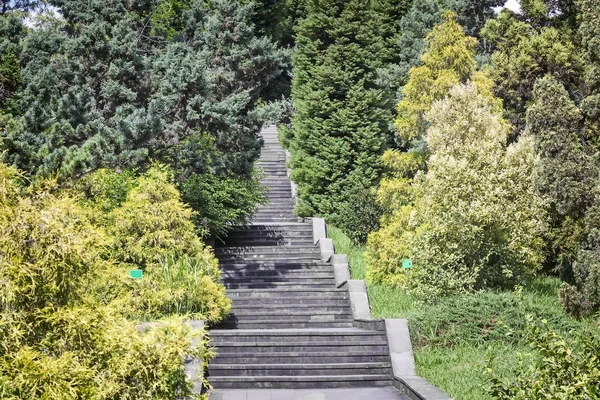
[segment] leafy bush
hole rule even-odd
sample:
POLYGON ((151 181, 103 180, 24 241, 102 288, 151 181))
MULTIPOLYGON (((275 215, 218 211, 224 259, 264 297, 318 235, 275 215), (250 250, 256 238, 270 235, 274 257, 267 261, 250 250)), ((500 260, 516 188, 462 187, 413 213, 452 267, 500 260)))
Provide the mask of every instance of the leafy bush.
POLYGON ((244 226, 257 210, 258 205, 263 204, 267 201, 265 188, 260 185, 259 174, 255 173, 253 177, 247 178, 221 177, 210 174, 194 175, 180 184, 183 200, 196 211, 193 218, 196 224, 203 233, 210 233, 218 237, 223 236, 234 226, 244 226))
POLYGON ((600 203, 597 199, 596 202, 588 211, 584 219, 584 230, 583 234, 584 240, 581 241, 573 267, 573 283, 563 283, 559 293, 561 301, 565 310, 576 316, 581 316, 592 315, 600 310, 600 203))
POLYGON ((111 212, 107 229, 113 239, 114 255, 119 261, 137 264, 143 268, 150 264, 156 264, 167 255, 174 252, 177 256, 186 254, 193 255, 207 250, 196 233, 192 219, 196 213, 182 202, 180 193, 172 182, 172 172, 168 167, 156 165, 136 180, 136 184, 127 194, 126 200, 120 206, 111 212))
POLYGON ((577 399, 596 399, 600 397, 600 366, 599 339, 592 337, 578 337, 568 340, 547 326, 547 322, 528 315, 527 319, 526 334, 527 340, 532 350, 530 354, 522 354, 518 362, 516 377, 509 382, 495 376, 493 358, 488 362, 489 386, 488 391, 494 398, 510 400, 577 399))
POLYGON ((528 137, 505 149, 509 128, 497 114, 495 102, 480 94, 474 84, 453 87, 448 98, 435 103, 427 115, 428 129, 426 139, 431 154, 427 174, 419 174, 413 183, 414 205, 402 207, 386 221, 387 225, 370 237, 367 257, 369 264, 369 278, 376 282, 390 282, 405 288, 422 298, 431 299, 443 295, 511 283, 530 275, 541 266, 543 242, 540 238, 545 226, 545 216, 542 201, 535 191, 532 178, 535 161, 532 142, 528 137), (406 258, 412 259, 413 269, 403 270, 402 262, 406 258))
MULTIPOLYGON (((105 281, 106 277, 122 277, 127 268, 114 262, 111 256, 112 239, 101 226, 95 224, 97 210, 87 208, 72 194, 55 190, 55 181, 44 181, 33 187, 24 187, 17 171, 0 163, 0 274, 3 280, 0 290, 0 396, 4 399, 169 399, 191 396, 191 384, 183 368, 184 358, 210 357, 205 340, 200 340, 198 350, 191 346, 196 335, 178 317, 141 331, 136 326, 137 322, 126 319, 117 303, 127 302, 131 293, 125 290, 116 290, 110 303, 98 295, 101 286, 119 285, 125 280, 105 281)), ((151 276, 142 281, 153 280, 151 276)))
POLYGON ((83 194, 84 198, 84 203, 94 208, 98 208, 100 212, 104 214, 109 212, 120 206, 126 200, 128 192, 132 189, 135 184, 135 172, 129 170, 118 173, 107 169, 100 169, 89 174, 83 177, 75 183, 74 188, 77 193, 83 194))
POLYGON ((196 213, 182 202, 180 193, 172 182, 172 172, 167 166, 155 165, 143 175, 136 179, 122 204, 109 213, 106 219, 106 229, 111 238, 110 249, 111 257, 120 262, 122 271, 131 268, 144 270, 147 278, 133 282, 116 273, 107 279, 111 284, 102 284, 97 289, 105 301, 116 301, 132 317, 151 319, 173 314, 189 314, 195 318, 203 318, 210 322, 218 322, 230 311, 230 301, 226 298, 224 287, 216 283, 220 278, 220 270, 210 247, 205 246, 198 235, 193 220, 196 213))
POLYGON ((376 193, 373 189, 367 188, 356 188, 350 192, 345 202, 339 208, 339 217, 335 215, 331 217, 331 222, 342 229, 353 242, 357 244, 362 244, 366 243, 368 235, 379 228, 379 220, 382 215, 382 209, 376 199, 376 193))

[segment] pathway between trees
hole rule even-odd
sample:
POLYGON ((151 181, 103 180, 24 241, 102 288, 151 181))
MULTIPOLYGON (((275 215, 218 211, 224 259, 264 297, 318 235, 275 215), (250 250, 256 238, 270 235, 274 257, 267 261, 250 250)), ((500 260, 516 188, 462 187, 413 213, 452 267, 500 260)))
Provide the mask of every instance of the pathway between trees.
POLYGON ((209 365, 209 380, 216 390, 210 397, 215 400, 238 399, 341 399, 348 400, 371 397, 381 400, 402 398, 392 386, 391 367, 385 332, 354 328, 348 290, 336 288, 332 264, 321 261, 321 254, 313 239, 312 222, 299 219, 293 215, 293 201, 290 181, 286 174, 285 153, 279 143, 275 126, 261 131, 265 142, 259 164, 266 174, 263 182, 269 189, 269 205, 262 206, 249 227, 232 232, 224 244, 217 245, 215 250, 222 270, 222 279, 233 304, 231 316, 216 329, 211 329, 212 344, 217 347, 218 356, 209 365), (360 390, 350 390, 341 388, 365 388, 360 390))

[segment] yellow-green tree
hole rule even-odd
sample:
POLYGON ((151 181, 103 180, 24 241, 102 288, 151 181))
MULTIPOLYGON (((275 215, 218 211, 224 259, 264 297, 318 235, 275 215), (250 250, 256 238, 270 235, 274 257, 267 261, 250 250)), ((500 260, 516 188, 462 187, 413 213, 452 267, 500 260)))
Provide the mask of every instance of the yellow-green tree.
POLYGON ((536 159, 531 138, 525 137, 516 144, 506 147, 510 127, 502 118, 494 100, 480 93, 474 83, 454 86, 446 98, 435 102, 424 118, 429 127, 425 139, 430 152, 427 173, 418 173, 410 188, 413 198, 412 204, 397 207, 381 230, 370 235, 367 254, 368 276, 371 280, 398 285, 425 299, 431 299, 443 295, 506 284, 531 274, 541 266, 543 242, 540 238, 545 225, 545 214, 541 198, 537 193, 532 178, 536 159), (403 270, 403 259, 412 259, 413 269, 403 270))
POLYGON ((456 14, 448 11, 444 16, 444 21, 433 29, 426 38, 427 48, 421 59, 422 65, 412 68, 409 72, 409 80, 403 91, 403 97, 397 106, 398 116, 395 123, 399 136, 400 142, 405 145, 416 139, 422 138, 427 126, 423 116, 430 108, 434 101, 446 96, 450 88, 459 83, 464 83, 469 80, 480 81, 486 78, 476 73, 477 65, 475 58, 477 39, 466 35, 463 29, 456 19, 456 14))
POLYGON ((424 116, 436 100, 443 99, 454 85, 471 81, 476 84, 480 93, 490 99, 498 108, 500 104, 493 96, 492 91, 493 83, 487 72, 478 70, 475 58, 476 39, 466 35, 463 29, 456 20, 456 13, 446 12, 443 23, 436 26, 426 38, 427 46, 422 58, 422 65, 412 68, 409 73, 409 80, 403 91, 403 97, 398 106, 398 117, 395 122, 398 133, 397 141, 400 145, 399 149, 385 151, 382 160, 386 170, 378 191, 378 199, 385 211, 384 220, 396 211, 411 202, 410 183, 417 172, 425 169, 427 158, 427 146, 422 140, 428 124, 424 116))

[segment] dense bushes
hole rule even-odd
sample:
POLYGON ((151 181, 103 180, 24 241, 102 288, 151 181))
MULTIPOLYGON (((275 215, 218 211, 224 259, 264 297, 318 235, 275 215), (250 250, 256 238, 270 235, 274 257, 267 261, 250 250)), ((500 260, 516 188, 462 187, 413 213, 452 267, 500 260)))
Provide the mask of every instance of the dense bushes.
POLYGON ((183 370, 184 357, 210 356, 202 343, 196 351, 192 346, 193 334, 179 316, 186 316, 217 322, 229 311, 229 302, 225 297, 224 288, 217 283, 219 271, 212 251, 201 242, 191 221, 193 211, 182 203, 165 167, 157 165, 137 180, 131 176, 111 177, 112 173, 101 171, 90 177, 86 200, 77 195, 78 190, 57 190, 55 181, 43 181, 28 187, 24 178, 13 168, 0 164, 0 272, 4 279, 0 294, 0 396, 9 399, 33 398, 166 399, 190 395, 190 383, 183 370), (163 322, 142 331, 135 327, 140 319, 169 318, 163 322), (145 270, 144 279, 135 282, 128 278, 128 270, 139 268, 145 270), (114 182, 96 193, 93 182, 114 182))
POLYGON ((526 336, 532 352, 524 355, 519 359, 517 367, 517 377, 511 381, 507 381, 495 375, 493 371, 493 358, 488 364, 488 370, 490 387, 488 391, 496 399, 538 400, 547 399, 595 399, 600 397, 600 355, 598 351, 599 342, 597 337, 577 337, 577 341, 564 337, 549 327, 546 321, 527 315, 526 336))
POLYGON ((544 213, 542 200, 537 194, 531 178, 535 160, 532 149, 532 141, 526 138, 505 150, 509 128, 494 110, 496 104, 487 97, 479 94, 475 84, 453 87, 448 98, 435 103, 426 117, 429 127, 425 139, 431 154, 426 174, 418 174, 413 184, 414 204, 397 209, 382 230, 371 235, 367 257, 370 266, 369 277, 375 281, 385 281, 390 279, 422 297, 430 299, 446 294, 515 282, 533 273, 541 266, 543 242, 540 238, 544 225, 544 213), (413 269, 402 270, 402 259, 412 259, 413 269), (392 272, 393 278, 385 277, 392 272))

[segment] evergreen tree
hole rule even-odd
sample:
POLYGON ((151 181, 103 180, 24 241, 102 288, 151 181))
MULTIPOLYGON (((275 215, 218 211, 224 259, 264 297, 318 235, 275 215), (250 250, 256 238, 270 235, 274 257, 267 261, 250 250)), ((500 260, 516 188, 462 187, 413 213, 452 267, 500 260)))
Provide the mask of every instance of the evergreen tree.
POLYGON ((562 83, 573 97, 581 95, 581 65, 571 30, 560 26, 560 22, 550 18, 547 24, 538 26, 533 23, 534 19, 526 19, 504 9, 496 19, 489 20, 481 35, 496 49, 491 58, 491 69, 495 84, 495 94, 503 100, 508 118, 515 128, 515 135, 522 131, 525 125, 525 115, 528 106, 531 102, 535 81, 549 73, 562 83), (559 26, 550 26, 551 22, 559 26))
POLYGON ((543 243, 540 239, 545 220, 542 198, 536 192, 532 179, 535 160, 532 141, 527 138, 506 149, 509 127, 502 119, 496 103, 487 95, 479 94, 475 83, 454 86, 447 97, 435 102, 426 116, 429 127, 425 138, 431 153, 427 172, 417 175, 412 185, 413 205, 403 206, 386 219, 384 228, 370 235, 367 255, 368 275, 372 280, 398 285, 409 290, 424 299, 481 288, 513 283, 537 270, 541 264, 543 243), (403 259, 412 259, 413 269, 402 270, 403 259))
POLYGON ((57 0, 52 4, 60 8, 64 21, 60 29, 48 25, 34 30, 22 41, 22 89, 19 93, 17 106, 21 115, 8 122, 2 132, 5 159, 34 175, 60 174, 61 180, 76 178, 103 167, 119 171, 138 167, 145 168, 151 159, 170 163, 175 169, 184 198, 210 220, 202 224, 220 231, 234 221, 225 216, 235 215, 235 223, 242 223, 263 197, 251 169, 261 149, 257 134, 265 123, 277 120, 282 108, 281 102, 272 102, 274 86, 287 67, 289 52, 278 48, 270 38, 257 36, 251 21, 252 5, 243 6, 233 0, 204 1, 200 0, 131 1, 120 0, 79 2, 74 0, 57 0), (214 199, 227 194, 235 200, 224 207, 240 210, 223 212, 208 208, 216 203, 214 199), (205 175, 217 176, 220 189, 207 187, 205 175), (244 187, 239 196, 232 196, 231 189, 244 187))
POLYGON ((297 50, 294 56, 293 100, 296 112, 293 121, 293 136, 291 140, 293 179, 299 186, 299 215, 322 215, 334 218, 345 218, 339 212, 343 203, 348 201, 350 192, 373 186, 378 181, 381 171, 380 157, 385 144, 387 126, 392 114, 382 105, 383 93, 375 87, 375 70, 382 65, 379 57, 383 44, 378 35, 378 16, 374 9, 359 1, 328 0, 324 1, 308 1, 307 6, 307 16, 297 28, 297 50))
POLYGON ((466 81, 471 78, 476 69, 475 50, 477 42, 475 38, 467 36, 456 20, 456 15, 450 12, 446 14, 444 23, 436 26, 426 38, 427 49, 421 58, 423 65, 413 68, 409 73, 409 80, 403 91, 403 97, 398 106, 396 124, 401 144, 405 146, 415 139, 421 139, 426 129, 424 113, 428 111, 434 101, 444 97, 452 86, 466 81))
POLYGON ((564 87, 554 77, 548 76, 538 81, 534 91, 535 102, 530 106, 527 115, 527 128, 534 136, 540 160, 537 182, 538 191, 546 197, 550 206, 551 228, 548 234, 548 247, 547 262, 551 268, 557 268, 564 279, 571 282, 573 278, 572 265, 582 244, 585 240, 585 215, 594 202, 595 196, 594 190, 598 179, 598 170, 594 160, 594 148, 582 136, 581 128, 583 118, 579 110, 564 87))
MULTIPOLYGON (((398 93, 398 97, 401 97, 401 89, 406 83, 408 79, 408 72, 412 67, 420 65, 421 57, 426 47, 425 39, 434 27, 443 21, 443 13, 448 10, 457 14, 457 20, 468 35, 479 38, 481 29, 487 19, 494 15, 494 7, 504 4, 503 0, 424 0, 420 1, 413 1, 412 5, 400 22, 399 37, 394 47, 398 54, 391 64, 380 71, 382 85, 393 87, 398 93)), ((488 51, 482 47, 484 42, 480 42, 480 53, 488 51)))
POLYGON ((591 138, 596 142, 596 146, 600 149, 600 7, 596 1, 590 0, 580 0, 577 2, 581 23, 579 31, 582 42, 582 47, 584 67, 584 79, 586 91, 586 97, 582 102, 580 107, 586 119, 587 137, 591 138))
POLYGON ((0 59, 0 110, 5 109, 7 100, 13 95, 21 81, 19 62, 14 53, 11 47, 7 47, 4 54, 0 59))
POLYGON ((439 0, 426 0, 422 1, 413 1, 412 6, 405 16, 401 20, 399 29, 400 35, 396 44, 397 54, 396 62, 386 66, 380 70, 381 86, 390 86, 398 91, 407 83, 409 70, 420 63, 420 58, 426 48, 425 38, 433 28, 436 25, 442 21, 443 13, 443 8, 439 0))
POLYGON ((579 129, 582 119, 582 115, 564 87, 554 77, 548 76, 538 81, 535 87, 534 95, 535 101, 529 108, 527 114, 527 128, 535 137, 536 149, 541 158, 540 163, 538 186, 540 191, 545 195, 549 197, 557 213, 562 216, 577 219, 581 218, 593 201, 593 194, 592 189, 597 178, 594 169, 589 146, 585 145, 579 129))

